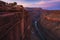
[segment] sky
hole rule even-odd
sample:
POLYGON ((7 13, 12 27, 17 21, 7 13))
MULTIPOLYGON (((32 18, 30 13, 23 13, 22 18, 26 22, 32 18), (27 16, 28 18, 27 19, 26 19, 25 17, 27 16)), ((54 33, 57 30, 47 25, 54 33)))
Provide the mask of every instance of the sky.
POLYGON ((18 5, 23 5, 25 7, 37 7, 45 9, 54 10, 60 10, 60 0, 2 0, 9 3, 12 2, 17 2, 18 5))

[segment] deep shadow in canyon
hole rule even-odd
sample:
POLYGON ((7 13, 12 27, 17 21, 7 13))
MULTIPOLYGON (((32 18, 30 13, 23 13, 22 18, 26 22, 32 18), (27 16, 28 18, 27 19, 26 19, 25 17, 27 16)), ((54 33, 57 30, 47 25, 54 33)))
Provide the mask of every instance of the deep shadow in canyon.
POLYGON ((60 10, 47 10, 40 8, 26 8, 22 6, 24 5, 17 5, 17 3, 16 2, 12 3, 8 3, 1 1, 0 2, 0 40, 60 40, 60 10))

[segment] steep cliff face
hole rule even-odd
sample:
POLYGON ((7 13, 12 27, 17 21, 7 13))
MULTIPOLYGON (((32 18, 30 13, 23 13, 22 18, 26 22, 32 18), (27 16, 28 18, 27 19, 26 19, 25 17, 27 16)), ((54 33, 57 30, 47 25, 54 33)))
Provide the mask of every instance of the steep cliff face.
POLYGON ((22 5, 16 6, 18 5, 14 6, 8 6, 8 3, 5 7, 3 3, 2 5, 3 2, 1 2, 2 6, 0 6, 0 40, 30 40, 30 25, 31 21, 29 16, 28 11, 26 11, 22 5))
POLYGON ((53 11, 49 10, 51 11, 46 11, 42 12, 42 14, 40 16, 41 20, 40 18, 40 23, 42 26, 44 28, 48 30, 48 32, 46 32, 48 36, 49 33, 50 37, 49 39, 54 40, 52 39, 57 40, 59 40, 60 38, 60 11, 55 11, 51 10, 53 11))

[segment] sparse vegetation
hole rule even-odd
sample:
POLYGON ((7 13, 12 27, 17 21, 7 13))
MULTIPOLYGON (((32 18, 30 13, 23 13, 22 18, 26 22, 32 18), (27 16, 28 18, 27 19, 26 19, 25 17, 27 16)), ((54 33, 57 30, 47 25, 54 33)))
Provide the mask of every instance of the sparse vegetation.
POLYGON ((0 12, 20 12, 25 9, 24 8, 22 5, 17 5, 17 2, 12 3, 8 3, 1 1, 0 2, 0 12))

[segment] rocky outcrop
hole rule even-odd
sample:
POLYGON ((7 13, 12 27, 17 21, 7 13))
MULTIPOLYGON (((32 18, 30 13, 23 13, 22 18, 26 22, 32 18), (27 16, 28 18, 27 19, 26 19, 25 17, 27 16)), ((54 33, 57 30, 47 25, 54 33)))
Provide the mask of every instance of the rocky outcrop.
POLYGON ((16 2, 12 3, 8 3, 1 1, 0 2, 0 12, 16 12, 14 11, 19 12, 23 11, 21 10, 23 9, 25 8, 21 5, 17 5, 17 3, 16 2))
POLYGON ((49 10, 51 11, 43 11, 41 15, 40 14, 40 18, 41 18, 39 22, 40 22, 40 23, 44 29, 48 30, 49 31, 45 31, 46 35, 48 40, 60 40, 60 11, 55 11, 51 10, 53 11, 49 10), (47 37, 47 35, 48 35, 48 36, 47 37))
POLYGON ((1 4, 4 6, 1 7, 0 5, 0 40, 30 40, 30 31, 31 33, 30 28, 31 24, 30 26, 31 21, 29 16, 28 11, 26 11, 22 5, 18 6, 17 5, 13 7, 12 5, 11 7, 7 5, 5 7, 4 4, 1 4))

